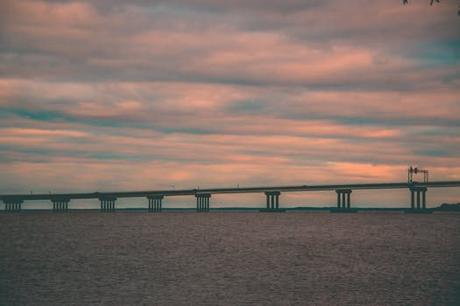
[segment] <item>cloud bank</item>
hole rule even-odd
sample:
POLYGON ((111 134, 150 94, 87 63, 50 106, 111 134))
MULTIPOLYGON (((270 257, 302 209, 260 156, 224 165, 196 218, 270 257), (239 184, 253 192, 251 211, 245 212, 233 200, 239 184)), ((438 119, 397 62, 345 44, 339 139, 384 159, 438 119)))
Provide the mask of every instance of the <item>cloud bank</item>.
MULTIPOLYGON (((432 7, 421 1, 403 7, 400 2, 338 1, 178 1, 21 1, 2 1, 0 14, 0 192, 83 191, 129 189, 155 189, 232 186, 333 183, 404 180, 406 167, 412 163, 430 169, 434 180, 460 180, 460 20, 456 14, 456 1, 445 1, 432 7)), ((311 195, 295 195, 291 201, 315 200, 311 195)), ((457 191, 449 191, 442 199, 458 196, 457 191)))

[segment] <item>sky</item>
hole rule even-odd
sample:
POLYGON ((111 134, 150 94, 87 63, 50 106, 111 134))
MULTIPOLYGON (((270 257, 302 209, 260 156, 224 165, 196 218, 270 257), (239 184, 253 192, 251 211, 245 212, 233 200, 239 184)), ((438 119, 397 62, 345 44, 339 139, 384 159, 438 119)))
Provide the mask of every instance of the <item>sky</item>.
MULTIPOLYGON (((457 14, 459 1, 442 1, 431 6, 428 0, 409 1, 409 5, 402 5, 401 1, 283 0, 259 0, 75 1, 0 0, 0 193, 81 192, 126 190, 146 190, 246 186, 405 181, 409 164, 429 169, 431 180, 460 180, 460 18, 457 14)), ((397 205, 408 201, 408 191, 374 192, 355 192, 351 199, 360 205, 397 205)), ((335 192, 282 194, 281 205, 321 205, 335 202, 335 192)), ((264 204, 264 195, 231 195, 212 198, 218 204, 264 204)), ((431 207, 444 201, 460 201, 459 188, 428 191, 428 201, 431 207)), ((192 198, 167 201, 192 206, 192 198)))

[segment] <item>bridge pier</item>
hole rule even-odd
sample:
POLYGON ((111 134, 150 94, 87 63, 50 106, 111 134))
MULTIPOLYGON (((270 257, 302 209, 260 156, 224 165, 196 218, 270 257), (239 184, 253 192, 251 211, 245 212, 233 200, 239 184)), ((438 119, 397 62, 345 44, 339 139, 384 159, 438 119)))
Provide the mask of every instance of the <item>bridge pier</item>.
POLYGON ((196 194, 195 195, 197 202, 196 207, 196 211, 198 212, 208 212, 209 210, 209 203, 211 195, 210 193, 198 193, 196 194))
POLYGON ((279 197, 281 193, 278 191, 273 191, 271 192, 265 192, 266 198, 266 208, 269 209, 279 209, 279 197))
POLYGON ((10 199, 4 199, 3 201, 5 205, 5 211, 8 212, 19 212, 22 210, 22 206, 23 200, 18 198, 12 198, 10 199))
POLYGON ((68 198, 53 198, 51 199, 53 206, 52 212, 67 212, 68 210, 68 205, 70 201, 70 199, 68 198))
POLYGON ((420 187, 414 186, 409 188, 411 195, 411 206, 410 210, 406 210, 405 212, 427 213, 431 213, 431 210, 426 209, 426 196, 427 188, 425 187, 420 187))
POLYGON ((148 211, 149 212, 161 212, 162 210, 162 199, 165 197, 162 195, 148 195, 147 198, 149 202, 148 211))
POLYGON ((279 197, 281 193, 280 191, 266 191, 268 192, 264 192, 266 196, 266 208, 259 211, 263 212, 284 212, 285 210, 279 208, 279 197))
POLYGON ((338 189, 337 191, 336 189, 337 197, 337 208, 348 209, 352 208, 351 207, 351 196, 352 190, 350 189, 338 189))
POLYGON ((338 189, 336 190, 337 196, 337 207, 332 209, 331 208, 331 212, 356 212, 356 209, 352 209, 351 206, 351 196, 352 190, 350 189, 338 189))
POLYGON ((100 202, 101 212, 113 212, 116 210, 115 201, 118 199, 114 196, 103 196, 99 198, 100 202))

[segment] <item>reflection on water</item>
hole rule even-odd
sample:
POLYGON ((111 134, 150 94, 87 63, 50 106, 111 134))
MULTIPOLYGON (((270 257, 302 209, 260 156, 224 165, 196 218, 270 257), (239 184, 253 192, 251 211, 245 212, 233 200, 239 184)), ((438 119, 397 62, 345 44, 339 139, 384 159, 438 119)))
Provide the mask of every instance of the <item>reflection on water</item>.
POLYGON ((310 213, 204 213, 170 212, 160 214, 76 212, 65 214, 40 213, 0 214, 0 228, 2 235, 0 251, 0 305, 120 304, 199 305, 285 305, 289 304, 348 305, 454 305, 460 303, 460 214, 406 215, 399 213, 368 213, 348 214, 310 213))

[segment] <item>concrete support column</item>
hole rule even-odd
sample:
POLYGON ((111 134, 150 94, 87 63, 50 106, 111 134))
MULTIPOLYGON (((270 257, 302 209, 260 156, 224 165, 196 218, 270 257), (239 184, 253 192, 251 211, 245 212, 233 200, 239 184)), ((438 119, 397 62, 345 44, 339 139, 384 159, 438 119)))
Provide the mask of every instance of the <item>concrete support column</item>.
POLYGON ((70 201, 70 199, 69 198, 59 197, 58 197, 51 198, 51 199, 53 206, 52 212, 64 212, 68 211, 68 204, 70 201))
POLYGON ((209 210, 210 205, 209 205, 211 194, 209 193, 197 193, 196 195, 195 193, 196 201, 197 201, 196 208, 197 212, 208 212, 209 210))
POLYGON ((151 194, 153 195, 148 195, 147 198, 149 202, 148 212, 161 212, 162 210, 162 200, 164 197, 164 195, 156 194, 151 194))
POLYGON ((428 188, 424 187, 412 186, 414 187, 410 187, 411 199, 411 209, 414 210, 414 209, 419 210, 425 210, 426 208, 426 195, 427 189, 428 188))
POLYGON ((351 209, 351 196, 352 190, 350 189, 338 189, 336 190, 337 196, 337 208, 340 209, 351 209))
POLYGON ((426 190, 423 190, 422 193, 422 209, 426 209, 426 190))
POLYGON ((265 209, 270 210, 279 210, 279 197, 281 193, 278 191, 267 191, 269 192, 265 192, 266 198, 267 208, 265 209))
POLYGON ((22 200, 18 198, 13 198, 9 199, 4 199, 3 201, 5 205, 5 211, 8 212, 20 212, 22 208, 22 206, 23 200, 22 200))
POLYGON ((99 197, 100 203, 101 212, 113 212, 116 210, 115 203, 115 202, 117 198, 114 196, 106 195, 108 196, 103 196, 99 197))
POLYGON ((420 203, 420 190, 417 190, 417 209, 420 209, 421 208, 420 203))
POLYGON ((413 209, 415 208, 415 191, 411 189, 410 194, 410 208, 413 209))

